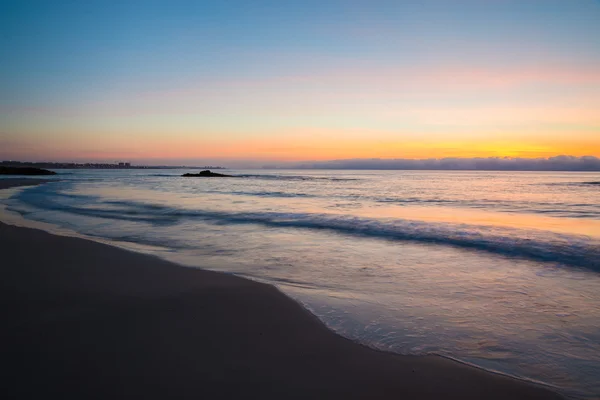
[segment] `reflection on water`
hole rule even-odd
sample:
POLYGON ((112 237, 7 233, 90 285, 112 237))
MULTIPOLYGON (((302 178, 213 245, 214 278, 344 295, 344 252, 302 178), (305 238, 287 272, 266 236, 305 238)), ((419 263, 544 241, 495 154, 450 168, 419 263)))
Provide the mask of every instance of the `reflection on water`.
POLYGON ((446 222, 458 224, 481 225, 491 226, 514 227, 524 229, 537 229, 551 232, 600 237, 600 219, 595 220, 576 218, 558 218, 535 214, 490 212, 489 210, 465 209, 459 209, 447 207, 421 207, 417 206, 400 208, 392 206, 371 211, 362 215, 374 217, 388 216, 398 218, 437 222, 446 222))
POLYGON ((370 345, 403 353, 439 353, 487 368, 559 386, 569 393, 589 396, 600 393, 600 192, 597 186, 579 183, 599 179, 592 174, 559 173, 374 172, 270 171, 266 178, 249 171, 245 179, 186 179, 175 176, 182 171, 166 170, 159 176, 147 177, 147 171, 78 171, 63 182, 23 190, 5 201, 8 207, 34 220, 50 222, 86 235, 127 244, 183 264, 231 272, 273 284, 303 303, 337 332, 370 345))

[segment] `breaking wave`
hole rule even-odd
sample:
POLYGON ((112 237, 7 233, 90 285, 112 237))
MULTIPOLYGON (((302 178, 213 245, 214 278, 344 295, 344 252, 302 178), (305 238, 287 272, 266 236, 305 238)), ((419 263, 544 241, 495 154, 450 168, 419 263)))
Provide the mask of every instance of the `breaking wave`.
POLYGON ((8 208, 21 214, 34 213, 36 209, 111 220, 136 222, 154 225, 174 225, 184 221, 195 220, 199 222, 223 225, 246 224, 256 224, 272 228, 289 228, 307 230, 323 230, 344 235, 359 236, 398 242, 407 241, 427 244, 446 245, 507 256, 554 263, 600 271, 600 242, 586 236, 570 235, 514 228, 418 221, 393 218, 373 218, 323 213, 281 212, 239 212, 185 208, 133 201, 103 200, 95 197, 61 193, 41 186, 20 193, 8 208))

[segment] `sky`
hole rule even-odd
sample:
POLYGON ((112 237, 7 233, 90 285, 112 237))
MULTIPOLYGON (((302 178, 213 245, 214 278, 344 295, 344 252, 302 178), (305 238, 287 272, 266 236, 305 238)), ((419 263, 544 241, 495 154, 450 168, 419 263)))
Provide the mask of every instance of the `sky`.
POLYGON ((562 0, 282 1, 48 1, 0 1, 0 159, 39 161, 127 161, 142 163, 180 164, 209 161, 274 163, 370 158, 426 159, 430 158, 600 156, 600 0, 562 0))

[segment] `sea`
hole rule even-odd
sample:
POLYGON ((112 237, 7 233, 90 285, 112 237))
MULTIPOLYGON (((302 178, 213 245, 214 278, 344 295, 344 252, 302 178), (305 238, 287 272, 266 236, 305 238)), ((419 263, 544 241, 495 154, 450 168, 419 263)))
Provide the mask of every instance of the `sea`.
POLYGON ((224 170, 237 178, 181 178, 189 169, 125 169, 121 170, 58 170, 53 182, 44 185, 0 191, 1 220, 32 223, 54 233, 80 236, 164 258, 182 265, 225 272, 274 285, 320 318, 328 327, 343 336, 375 348, 403 354, 435 354, 496 372, 547 385, 575 399, 600 397, 600 173, 556 172, 277 170, 224 170))

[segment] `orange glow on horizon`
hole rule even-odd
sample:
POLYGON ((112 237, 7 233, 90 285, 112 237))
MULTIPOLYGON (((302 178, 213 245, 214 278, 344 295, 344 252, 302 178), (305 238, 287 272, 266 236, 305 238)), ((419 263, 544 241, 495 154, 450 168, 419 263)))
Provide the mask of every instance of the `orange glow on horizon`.
MULTIPOLYGON (((528 142, 475 140, 471 141, 442 141, 370 140, 366 138, 350 138, 346 140, 338 140, 334 134, 328 140, 324 134, 323 138, 307 138, 300 140, 293 140, 276 137, 230 141, 172 138, 168 140, 161 139, 149 140, 138 146, 106 148, 99 147, 81 151, 69 146, 58 148, 53 152, 57 157, 68 159, 75 155, 90 159, 189 159, 196 158, 285 161, 319 161, 339 159, 366 158, 388 158, 421 159, 454 157, 458 158, 491 157, 539 158, 562 155, 583 156, 600 156, 600 141, 581 143, 558 142, 545 144, 528 142)), ((46 146, 43 151, 39 151, 39 158, 43 160, 44 154, 49 150, 46 146)))

